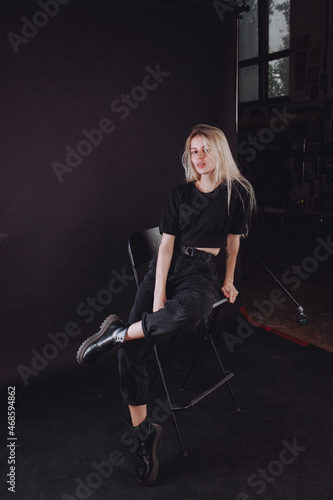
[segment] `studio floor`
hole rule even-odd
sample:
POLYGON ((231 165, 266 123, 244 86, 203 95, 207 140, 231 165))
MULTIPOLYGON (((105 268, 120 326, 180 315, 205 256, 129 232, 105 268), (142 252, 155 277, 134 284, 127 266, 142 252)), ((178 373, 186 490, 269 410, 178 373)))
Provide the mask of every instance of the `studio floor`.
MULTIPOLYGON (((291 278, 293 270, 307 274, 308 278, 301 279, 295 296, 304 308, 307 324, 299 326, 297 306, 273 292, 278 287, 250 251, 242 250, 243 283, 240 301, 226 321, 221 314, 215 327, 214 336, 227 369, 234 373, 231 383, 241 410, 237 411, 225 385, 196 406, 177 416, 188 453, 186 458, 181 453, 160 382, 154 384, 150 398, 150 415, 163 426, 164 436, 160 450, 160 472, 154 487, 142 487, 136 482, 133 472, 135 454, 128 433, 128 414, 119 394, 117 365, 115 353, 110 353, 94 366, 82 368, 74 360, 55 370, 47 370, 25 387, 18 385, 16 389, 16 444, 15 495, 4 488, 1 498, 16 498, 20 500, 127 500, 131 499, 188 500, 331 500, 333 493, 333 409, 332 386, 333 369, 331 304, 332 284, 329 223, 325 221, 319 224, 314 220, 303 230, 298 216, 293 215, 281 225, 279 218, 264 213, 257 221, 249 244, 279 277, 291 278), (253 312, 262 313, 261 327, 256 327, 244 319, 247 314, 259 319, 253 312), (326 249, 314 252, 321 241, 326 242, 326 249), (325 253, 329 256, 316 265, 314 254, 323 258, 325 253)), ((193 337, 179 339, 165 368, 175 403, 191 398, 218 379, 219 371, 208 351, 204 353, 200 366, 192 376, 185 391, 179 392, 178 385, 201 341, 199 332, 193 337)), ((9 452, 4 446, 0 452, 5 464, 9 452)))

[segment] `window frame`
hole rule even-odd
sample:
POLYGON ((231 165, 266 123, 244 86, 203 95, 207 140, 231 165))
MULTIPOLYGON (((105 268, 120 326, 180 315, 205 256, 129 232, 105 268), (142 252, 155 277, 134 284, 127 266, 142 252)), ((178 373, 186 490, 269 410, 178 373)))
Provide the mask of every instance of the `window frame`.
POLYGON ((258 56, 238 62, 238 72, 239 69, 257 64, 259 73, 258 78, 259 85, 258 92, 259 97, 258 100, 245 101, 239 102, 239 106, 248 106, 252 104, 256 104, 260 105, 270 103, 275 103, 284 102, 289 100, 289 93, 283 96, 273 97, 268 97, 269 90, 268 86, 269 64, 270 61, 276 60, 287 57, 290 59, 290 43, 288 49, 283 50, 271 53, 269 53, 269 2, 266 0, 258 0, 258 56))

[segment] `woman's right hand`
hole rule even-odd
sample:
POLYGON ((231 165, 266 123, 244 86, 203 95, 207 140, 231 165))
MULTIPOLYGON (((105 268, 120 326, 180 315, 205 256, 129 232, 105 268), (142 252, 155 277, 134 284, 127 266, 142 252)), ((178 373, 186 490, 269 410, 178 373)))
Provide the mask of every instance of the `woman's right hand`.
POLYGON ((158 310, 163 309, 166 301, 167 301, 166 292, 166 284, 174 249, 175 236, 163 233, 161 242, 159 248, 156 269, 156 275, 154 293, 153 308, 153 312, 157 312, 158 310))
POLYGON ((156 312, 164 307, 165 302, 167 301, 166 294, 164 294, 166 293, 155 296, 154 295, 153 308, 153 312, 156 312))

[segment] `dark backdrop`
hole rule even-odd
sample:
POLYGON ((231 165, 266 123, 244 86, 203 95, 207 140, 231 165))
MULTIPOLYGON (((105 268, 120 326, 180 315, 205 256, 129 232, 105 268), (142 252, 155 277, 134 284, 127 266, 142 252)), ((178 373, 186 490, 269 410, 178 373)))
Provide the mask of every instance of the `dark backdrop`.
POLYGON ((127 252, 127 239, 130 232, 159 224, 160 216, 169 189, 184 179, 180 158, 184 142, 192 126, 198 123, 208 123, 222 128, 235 150, 235 20, 228 12, 222 22, 210 2, 191 2, 111 0, 62 0, 61 5, 52 0, 3 0, 0 7, 1 39, 1 219, 0 234, 2 306, 2 381, 17 379, 30 384, 39 373, 73 361, 77 347, 109 313, 115 310, 126 316, 135 291, 134 283, 129 277, 130 270, 127 252), (103 127, 103 133, 93 133, 88 143, 82 131, 90 132, 103 127), (130 96, 125 108, 118 109, 125 94, 130 96))

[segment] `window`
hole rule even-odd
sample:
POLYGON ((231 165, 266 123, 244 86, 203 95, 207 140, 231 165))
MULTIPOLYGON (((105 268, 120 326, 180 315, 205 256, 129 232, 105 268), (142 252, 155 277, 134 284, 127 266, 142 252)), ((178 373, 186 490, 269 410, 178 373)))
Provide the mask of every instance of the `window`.
POLYGON ((290 28, 290 0, 246 0, 246 4, 250 7, 250 11, 243 13, 239 25, 239 102, 263 101, 288 95, 289 79, 289 50, 290 28))

